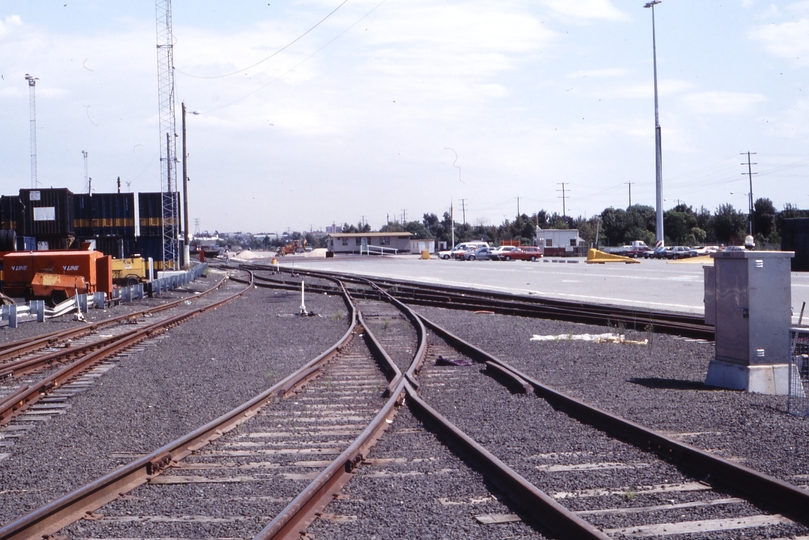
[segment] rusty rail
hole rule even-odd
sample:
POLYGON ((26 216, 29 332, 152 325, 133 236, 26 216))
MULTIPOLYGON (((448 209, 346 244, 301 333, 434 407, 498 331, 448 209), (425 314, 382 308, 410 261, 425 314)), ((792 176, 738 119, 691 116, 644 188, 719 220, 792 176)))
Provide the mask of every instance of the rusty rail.
MULTIPOLYGON (((148 314, 154 314, 175 307, 188 299, 183 298, 163 305, 150 308, 133 313, 125 314, 101 321, 86 324, 76 328, 49 333, 30 340, 22 340, 0 345, 0 363, 52 345, 61 340, 81 337, 102 328, 148 314)), ((226 277, 223 277, 212 287, 204 291, 193 298, 199 298, 219 288, 225 281, 226 277)))
POLYGON ((537 395, 547 400, 552 406, 565 412, 580 421, 594 427, 643 450, 652 452, 662 459, 690 470, 698 477, 707 478, 710 484, 716 484, 737 491, 761 507, 771 509, 799 523, 809 526, 809 492, 765 474, 721 458, 687 444, 673 440, 645 427, 573 398, 545 385, 486 352, 460 338, 425 318, 421 317, 427 327, 443 339, 474 360, 497 365, 501 371, 510 372, 513 378, 529 383, 537 395))
POLYGON ((86 354, 81 358, 63 367, 44 379, 27 387, 23 392, 18 391, 0 401, 0 425, 6 424, 13 418, 73 378, 78 374, 85 371, 105 359, 151 336, 198 314, 220 306, 245 293, 250 286, 229 297, 218 302, 152 324, 143 328, 117 336, 105 345, 86 354))
MULTIPOLYGON (((281 397, 284 389, 295 385, 299 379, 308 375, 312 367, 325 365, 356 333, 356 312, 346 295, 346 300, 352 312, 350 327, 337 343, 297 371, 256 397, 194 431, 131 463, 69 494, 54 501, 32 513, 18 519, 0 529, 0 540, 20 540, 54 534, 64 527, 117 498, 161 473, 163 469, 171 463, 181 460, 195 450, 216 439, 256 414, 266 404, 281 397)), ((237 294, 244 294, 250 287, 237 294)))

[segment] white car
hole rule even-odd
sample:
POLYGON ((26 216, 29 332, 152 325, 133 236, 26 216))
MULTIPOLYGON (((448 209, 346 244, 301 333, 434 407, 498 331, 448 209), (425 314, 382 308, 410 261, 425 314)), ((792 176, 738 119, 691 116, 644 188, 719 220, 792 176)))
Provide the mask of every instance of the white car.
POLYGON ((504 260, 505 255, 510 251, 517 249, 517 247, 513 246, 501 246, 490 251, 490 258, 493 260, 504 260))

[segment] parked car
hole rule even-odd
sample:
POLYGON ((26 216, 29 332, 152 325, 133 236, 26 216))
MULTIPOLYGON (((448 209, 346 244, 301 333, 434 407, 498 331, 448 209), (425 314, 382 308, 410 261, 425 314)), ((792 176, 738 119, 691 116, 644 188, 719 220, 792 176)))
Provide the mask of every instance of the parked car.
POLYGON ((455 259, 459 259, 461 255, 467 251, 476 249, 482 247, 489 247, 487 242, 464 242, 458 244, 451 251, 450 256, 455 259))
POLYGON ((629 257, 634 258, 645 257, 645 254, 653 250, 647 246, 643 245, 644 246, 640 246, 632 247, 624 252, 623 255, 629 257))
POLYGON ((505 260, 528 260, 533 262, 537 259, 542 257, 542 252, 541 248, 534 246, 522 246, 514 250, 507 252, 504 257, 505 260))
POLYGON ((722 249, 718 246, 697 246, 690 249, 691 257, 709 255, 712 253, 720 251, 722 249))
POLYGON ((665 253, 665 258, 675 260, 683 258, 691 258, 691 252, 690 248, 683 246, 675 246, 665 253))
POLYGON ((504 260, 505 255, 510 252, 514 250, 519 249, 515 246, 501 246, 490 250, 490 258, 493 260, 504 260))
POLYGON ((483 246, 475 249, 471 249, 460 254, 459 260, 470 261, 481 260, 490 261, 490 250, 487 246, 483 246))
POLYGON ((652 251, 644 253, 642 257, 649 259, 662 259, 667 258, 666 253, 671 250, 671 247, 667 247, 663 246, 664 247, 657 247, 652 251))

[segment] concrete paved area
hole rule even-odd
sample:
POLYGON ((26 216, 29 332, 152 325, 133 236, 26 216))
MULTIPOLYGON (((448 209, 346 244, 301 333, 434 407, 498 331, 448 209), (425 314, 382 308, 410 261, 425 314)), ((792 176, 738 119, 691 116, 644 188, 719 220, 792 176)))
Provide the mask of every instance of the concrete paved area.
MULTIPOLYGON (((711 263, 710 259, 677 261, 643 260, 638 264, 609 263, 605 264, 586 264, 583 259, 545 259, 533 263, 518 261, 460 261, 436 259, 420 260, 417 255, 383 257, 349 256, 324 259, 283 257, 278 262, 284 266, 325 270, 377 277, 387 277, 431 283, 442 283, 591 303, 610 304, 669 311, 699 314, 704 313, 703 265, 711 263)), ((809 273, 792 272, 792 294, 793 322, 797 323, 802 304, 809 303, 809 273)), ((803 319, 809 321, 809 308, 803 319)))

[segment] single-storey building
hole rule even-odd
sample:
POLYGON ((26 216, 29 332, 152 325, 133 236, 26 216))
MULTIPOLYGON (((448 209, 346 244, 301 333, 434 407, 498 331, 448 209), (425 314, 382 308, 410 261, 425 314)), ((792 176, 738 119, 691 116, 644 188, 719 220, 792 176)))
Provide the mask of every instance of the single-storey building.
POLYGON ((565 255, 572 256, 579 255, 580 249, 583 245, 584 241, 579 235, 578 229, 538 229, 536 231, 536 245, 542 248, 545 256, 560 256, 565 255))
POLYGON ((337 254, 393 254, 410 253, 412 232, 366 232, 364 233, 332 233, 328 235, 328 249, 337 254))

